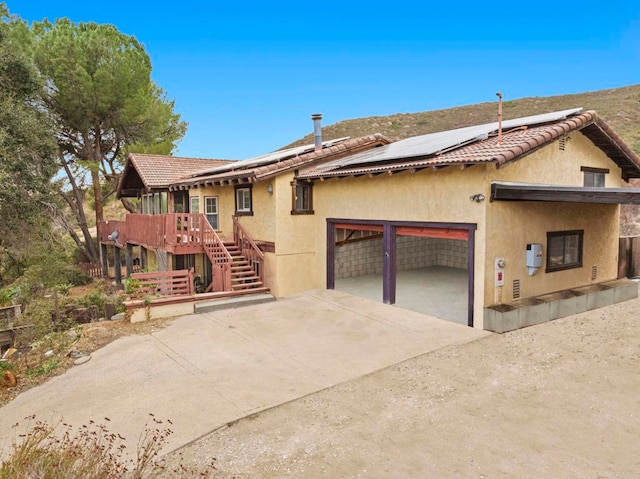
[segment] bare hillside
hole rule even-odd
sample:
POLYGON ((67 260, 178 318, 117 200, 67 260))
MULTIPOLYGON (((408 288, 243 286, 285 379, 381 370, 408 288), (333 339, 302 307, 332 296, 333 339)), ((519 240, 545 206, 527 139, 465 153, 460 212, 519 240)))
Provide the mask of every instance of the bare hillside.
MULTIPOLYGON (((569 95, 525 98, 504 102, 504 118, 509 119, 578 107, 594 110, 602 117, 624 138, 627 143, 640 153, 640 84, 620 88, 569 95)), ((394 140, 456 128, 497 121, 497 102, 488 102, 449 109, 411 113, 400 113, 388 116, 378 116, 348 120, 323 127, 323 135, 326 140, 348 136, 355 137, 379 132, 394 140)), ((295 146, 314 142, 311 134, 287 146, 295 146)))

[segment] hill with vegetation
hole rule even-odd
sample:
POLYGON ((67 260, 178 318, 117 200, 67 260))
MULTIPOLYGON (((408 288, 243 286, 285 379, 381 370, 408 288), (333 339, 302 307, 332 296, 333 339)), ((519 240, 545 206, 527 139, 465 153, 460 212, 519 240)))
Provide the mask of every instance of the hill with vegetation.
MULTIPOLYGON (((543 97, 534 97, 505 101, 503 105, 503 116, 505 120, 566 109, 582 107, 586 110, 595 110, 636 152, 640 153, 640 84, 625 87, 577 94, 543 97)), ((323 138, 332 139, 348 136, 356 137, 374 133, 381 133, 393 140, 397 140, 430 133, 497 121, 497 101, 440 110, 412 113, 400 113, 387 116, 378 116, 347 120, 323 127, 323 138)), ((295 146, 314 142, 311 134, 287 146, 295 146)))

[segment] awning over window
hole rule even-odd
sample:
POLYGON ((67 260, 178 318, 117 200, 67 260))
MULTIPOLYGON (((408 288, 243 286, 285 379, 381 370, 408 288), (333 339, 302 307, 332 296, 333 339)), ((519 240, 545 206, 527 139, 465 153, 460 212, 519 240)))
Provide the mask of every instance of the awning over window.
POLYGON ((587 203, 614 204, 640 204, 640 188, 608 188, 530 184, 525 183, 491 182, 491 201, 533 201, 556 202, 587 203))

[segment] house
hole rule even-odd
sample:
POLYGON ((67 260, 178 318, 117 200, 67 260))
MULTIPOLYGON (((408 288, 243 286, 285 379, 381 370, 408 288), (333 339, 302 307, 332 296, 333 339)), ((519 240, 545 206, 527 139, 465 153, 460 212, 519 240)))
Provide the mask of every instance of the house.
MULTIPOLYGON (((420 301, 428 313, 472 326, 501 332, 637 296, 637 286, 617 281, 619 204, 640 204, 640 190, 622 187, 630 178, 640 177, 640 157, 594 112, 580 108, 430 134, 393 142, 380 135, 322 142, 316 117, 316 144, 280 151, 245 161, 225 163, 185 173, 164 188, 174 211, 160 215, 154 234, 160 239, 146 242, 149 248, 172 256, 166 268, 192 267, 205 277, 209 290, 266 288, 279 297, 313 288, 338 288, 353 293, 366 288, 384 302, 412 308, 420 301), (190 233, 210 227, 217 240, 194 239, 190 233), (429 310, 436 302, 445 303, 442 311, 429 310), (234 256, 245 262, 234 267, 234 256), (237 273, 244 264, 249 271, 237 273)), ((146 167, 130 156, 118 195, 145 195, 136 177, 146 167)), ((152 215, 130 215, 126 223, 150 225, 152 215)), ((139 238, 131 238, 129 243, 144 244, 139 238)), ((110 228, 102 229, 103 240, 110 228)))

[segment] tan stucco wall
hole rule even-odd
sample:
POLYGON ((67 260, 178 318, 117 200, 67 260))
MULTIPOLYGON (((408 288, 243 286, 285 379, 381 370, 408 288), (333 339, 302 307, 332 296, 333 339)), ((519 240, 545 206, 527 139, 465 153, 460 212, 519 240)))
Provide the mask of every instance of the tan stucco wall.
MULTIPOLYGON (((289 241, 297 244, 299 249, 307 248, 305 252, 300 251, 298 256, 302 261, 300 268, 305 274, 295 272, 293 264, 289 266, 291 272, 278 280, 280 291, 284 294, 311 288, 324 288, 326 284, 326 218, 335 218, 405 221, 477 223, 475 260, 477 271, 484 266, 484 204, 471 201, 469 197, 480 192, 489 195, 483 184, 486 177, 484 167, 470 167, 463 172, 458 168, 448 168, 436 171, 430 169, 414 173, 404 172, 392 176, 384 175, 346 179, 335 179, 315 182, 313 197, 315 215, 291 216, 289 241)), ((475 289, 476 325, 481 326, 483 293, 483 281, 477 281, 475 289)))
MULTIPOLYGON (((486 203, 487 211, 487 237, 485 271, 485 305, 511 301, 513 297, 513 279, 521 280, 521 298, 529 297, 616 278, 617 271, 619 217, 619 205, 613 205, 499 201, 486 203), (584 229, 583 248, 583 267, 561 271, 545 273, 547 232, 584 229), (542 243, 545 262, 534 276, 529 276, 526 266, 526 247, 528 243, 542 243), (498 256, 506 259, 504 287, 495 287, 495 260, 498 256), (592 266, 597 266, 597 280, 591 280, 592 266)), ((605 176, 605 187, 619 187, 622 183, 620 170, 616 164, 579 132, 573 132, 565 144, 565 151, 560 150, 557 141, 516 162, 499 169, 492 166, 487 167, 487 181, 505 181, 583 186, 583 174, 580 170, 581 166, 610 169, 610 173, 605 176)))
MULTIPOLYGON (((453 166, 437 171, 430 169, 412 173, 316 181, 313 193, 314 215, 291 215, 291 184, 293 172, 253 184, 253 216, 240 216, 240 223, 255 240, 275 242, 276 252, 265 254, 265 271, 268 285, 277 297, 326 285, 326 218, 406 221, 472 223, 477 225, 475 236, 475 326, 482 328, 482 307, 501 301, 512 300, 512 279, 521 279, 521 297, 536 295, 591 283, 592 266, 598 266, 597 282, 615 278, 617 271, 618 206, 522 202, 489 202, 491 180, 582 186, 583 176, 580 166, 607 168, 611 171, 606 177, 606 187, 621 186, 620 169, 579 132, 573 132, 561 152, 556 142, 500 169, 492 165, 479 165, 464 169, 453 166), (584 229, 583 268, 544 274, 544 265, 535 276, 528 276, 525 265, 526 243, 539 242, 546 246, 546 232, 584 229), (507 260, 505 286, 498 292, 494 286, 494 261, 499 255, 507 260), (477 204, 469 199, 478 192, 485 195, 486 201, 477 204), (269 195, 266 188, 270 182, 275 194, 269 195)), ((234 186, 194 189, 190 195, 198 194, 202 198, 209 195, 219 197, 221 234, 232 238, 231 217, 235 211, 234 186)))
POLYGON ((524 298, 617 278, 618 233, 619 209, 618 205, 598 205, 559 203, 497 202, 490 205, 487 217, 487 260, 485 264, 485 306, 513 300, 513 280, 520 280, 520 297, 524 298), (546 264, 547 232, 562 231, 569 230, 584 230, 583 245, 583 267, 546 273, 545 268, 546 264), (543 263, 534 276, 529 276, 526 264, 526 247, 528 243, 539 243, 543 245, 543 263), (503 287, 496 287, 494 278, 495 270, 495 261, 496 257, 503 257, 506 262, 503 287), (591 281, 592 266, 597 266, 597 279, 591 281))
POLYGON ((233 234, 232 225, 232 217, 235 212, 235 200, 233 187, 208 187, 204 188, 194 188, 189 191, 189 201, 191 201, 191 197, 195 196, 199 197, 200 207, 200 212, 205 214, 205 205, 204 198, 209 196, 218 197, 218 202, 219 228, 217 231, 222 238, 231 238, 233 234))
POLYGON ((605 187, 619 187, 622 183, 620 168, 589 140, 579 132, 574 132, 569 135, 565 143, 565 151, 560 150, 558 141, 538 150, 519 160, 508 164, 504 167, 497 169, 493 166, 487 166, 489 180, 549 184, 569 186, 583 186, 583 174, 580 170, 581 166, 610 169, 610 173, 605 176, 605 187))
POLYGON ((252 200, 253 216, 240 216, 239 221, 242 226, 252 237, 255 241, 265 241, 270 242, 275 241, 276 232, 275 211, 275 203, 277 194, 275 184, 273 196, 268 193, 267 188, 270 181, 261 181, 253 184, 252 193, 252 200))

